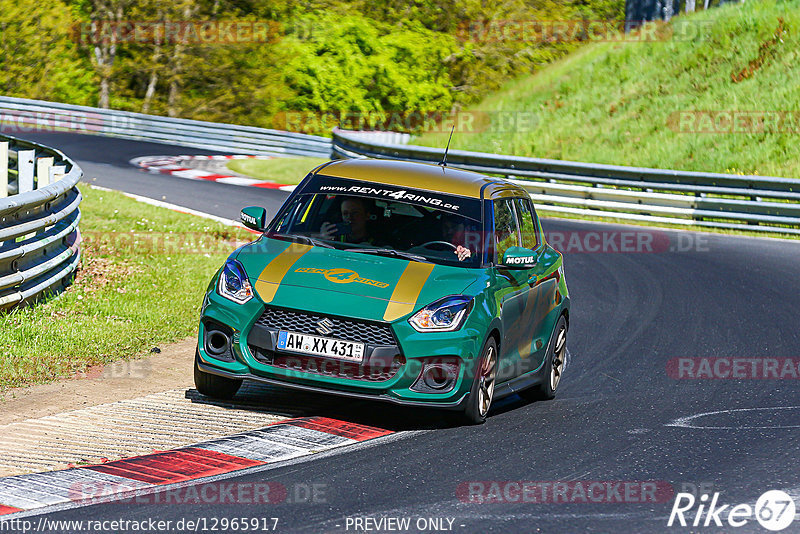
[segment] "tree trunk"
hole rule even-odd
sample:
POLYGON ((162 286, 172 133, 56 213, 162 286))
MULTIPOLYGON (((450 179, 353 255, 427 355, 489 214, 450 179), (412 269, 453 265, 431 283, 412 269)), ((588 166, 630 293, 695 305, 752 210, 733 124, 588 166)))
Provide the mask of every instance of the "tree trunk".
POLYGON ((154 68, 151 73, 148 85, 143 102, 141 113, 148 113, 149 111, 151 102, 154 95, 158 79, 158 71, 154 68))
MULTIPOLYGON (((98 42, 95 43, 93 57, 95 66, 100 78, 100 89, 99 93, 98 106, 105 109, 109 108, 111 77, 116 51, 116 38, 113 32, 110 41, 105 42, 101 36, 98 42)), ((97 27, 97 23, 93 21, 93 31, 97 27)))
MULTIPOLYGON (((182 61, 184 53, 184 46, 180 41, 175 46, 173 67, 170 79, 167 107, 167 114, 171 117, 177 117, 179 114, 179 108, 180 91, 181 87, 180 80, 182 73, 182 61)), ((183 9, 183 21, 191 20, 195 11, 195 6, 194 2, 190 0, 185 3, 183 9)))
POLYGON ((148 84, 142 106, 142 113, 148 113, 149 111, 151 102, 155 92, 158 80, 158 71, 159 65, 158 65, 161 55, 161 47, 159 42, 155 46, 154 52, 152 58, 152 65, 148 84))
POLYGON ((115 7, 113 0, 106 2, 102 0, 94 0, 93 9, 92 34, 97 37, 94 47, 93 62, 100 78, 100 88, 98 102, 98 107, 108 109, 110 104, 111 82, 117 47, 117 35, 116 31, 105 32, 94 17, 95 14, 102 16, 99 23, 117 23, 122 21, 124 12, 124 2, 118 2, 115 7), (104 39, 108 35, 108 40, 104 39))
POLYGON ((100 84, 100 91, 99 96, 98 107, 104 109, 109 109, 110 93, 110 88, 109 90, 110 83, 108 77, 102 77, 100 84))
POLYGON ((669 22, 674 14, 673 0, 666 0, 663 9, 663 19, 665 22, 669 22))

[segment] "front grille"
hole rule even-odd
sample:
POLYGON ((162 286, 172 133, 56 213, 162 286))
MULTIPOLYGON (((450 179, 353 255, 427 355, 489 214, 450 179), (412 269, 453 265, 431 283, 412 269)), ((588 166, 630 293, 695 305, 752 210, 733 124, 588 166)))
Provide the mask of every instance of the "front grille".
POLYGON ((331 332, 323 335, 327 337, 380 346, 392 346, 396 344, 391 328, 387 325, 376 324, 353 320, 342 319, 274 308, 268 308, 255 323, 272 329, 285 330, 318 336, 324 336, 316 330, 318 322, 326 318, 333 324, 330 328, 331 332))
POLYGON ((381 382, 389 380, 395 376, 404 363, 402 356, 396 356, 388 366, 378 365, 361 365, 356 363, 317 358, 312 356, 299 356, 275 354, 274 358, 268 364, 280 368, 338 378, 345 378, 370 382, 381 382))

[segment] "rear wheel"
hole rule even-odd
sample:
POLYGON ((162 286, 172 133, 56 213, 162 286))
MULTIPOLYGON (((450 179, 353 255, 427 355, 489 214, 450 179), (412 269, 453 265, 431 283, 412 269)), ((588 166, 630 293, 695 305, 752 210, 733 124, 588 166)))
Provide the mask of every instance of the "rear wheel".
POLYGON ((232 379, 204 372, 199 367, 197 361, 195 361, 194 370, 194 381, 197 391, 203 395, 208 397, 226 400, 231 399, 239 389, 243 380, 232 379))
POLYGON ((562 376, 565 365, 566 357, 566 349, 567 327, 565 317, 562 315, 557 323, 545 357, 544 380, 540 385, 525 390, 520 393, 521 397, 531 400, 549 400, 554 398, 562 376))
POLYGON ((464 416, 467 422, 473 424, 480 424, 484 423, 492 402, 495 386, 497 366, 497 347, 495 339, 490 336, 485 343, 480 359, 476 367, 476 373, 465 409, 464 416))

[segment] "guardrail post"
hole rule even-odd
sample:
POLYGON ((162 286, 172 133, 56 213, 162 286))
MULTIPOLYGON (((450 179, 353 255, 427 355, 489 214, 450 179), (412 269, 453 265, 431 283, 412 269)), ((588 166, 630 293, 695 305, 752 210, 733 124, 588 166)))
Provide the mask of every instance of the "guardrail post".
POLYGON ((34 166, 35 150, 26 150, 22 151, 18 151, 18 194, 34 191, 34 166))
POLYGON ((54 162, 54 157, 45 157, 43 158, 37 158, 36 163, 37 164, 36 173, 37 184, 36 188, 39 189, 45 187, 51 183, 50 178, 50 170, 54 162))
POLYGON ((53 183, 61 179, 66 173, 66 166, 52 166, 49 170, 49 183, 53 183))
POLYGON ((0 198, 7 197, 8 195, 8 151, 9 143, 7 142, 0 142, 0 198))

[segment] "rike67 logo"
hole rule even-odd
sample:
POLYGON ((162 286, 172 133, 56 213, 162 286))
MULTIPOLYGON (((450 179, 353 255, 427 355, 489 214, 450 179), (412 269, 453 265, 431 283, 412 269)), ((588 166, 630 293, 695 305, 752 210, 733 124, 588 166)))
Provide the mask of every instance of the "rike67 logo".
POLYGON ((719 502, 719 493, 715 492, 709 501, 709 494, 702 494, 698 500, 692 493, 677 493, 668 521, 667 526, 698 527, 707 527, 711 526, 722 527, 726 523, 731 527, 741 527, 755 520, 764 528, 771 531, 780 531, 786 528, 795 520, 795 504, 791 496, 781 490, 770 490, 761 495, 758 499, 754 507, 749 504, 723 504, 719 502))

